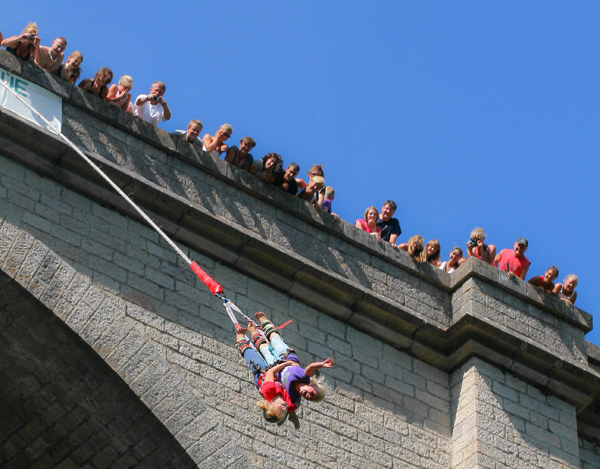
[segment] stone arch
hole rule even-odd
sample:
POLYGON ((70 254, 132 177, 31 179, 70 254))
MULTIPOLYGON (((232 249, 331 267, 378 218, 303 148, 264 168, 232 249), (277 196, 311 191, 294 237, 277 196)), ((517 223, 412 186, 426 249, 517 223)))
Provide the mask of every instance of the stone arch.
POLYGON ((102 292, 39 242, 33 243, 30 235, 7 223, 3 226, 4 242, 8 231, 14 230, 13 244, 4 267, 8 272, 0 271, 0 397, 0 414, 4 418, 0 436, 0 464, 12 467, 52 467, 59 464, 63 467, 178 467, 250 467, 229 431, 220 426, 217 418, 194 393, 178 367, 168 361, 126 315, 127 303, 102 292), (68 314, 65 305, 68 298, 77 304, 68 314), (95 340, 103 331, 111 342, 95 340), (64 323, 54 312, 68 319, 64 323), (19 264, 19 258, 30 262, 19 264), (88 344, 95 343, 96 351, 88 344))

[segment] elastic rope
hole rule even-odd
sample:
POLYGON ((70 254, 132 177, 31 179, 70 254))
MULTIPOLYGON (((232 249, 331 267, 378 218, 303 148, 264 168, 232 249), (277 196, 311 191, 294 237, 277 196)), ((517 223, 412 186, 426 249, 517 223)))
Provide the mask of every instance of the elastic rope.
MULTIPOLYGON (((227 299, 223 299, 223 304, 225 307, 230 318, 235 326, 236 324, 239 325, 239 323, 233 312, 231 308, 231 304, 232 305, 239 311, 239 309, 232 303, 227 299)), ((250 339, 249 339, 247 334, 246 333, 245 337, 248 342, 249 343, 251 348, 252 348, 259 353, 259 352, 254 346, 254 345, 250 339)))
MULTIPOLYGON (((239 323, 233 312, 234 309, 245 318, 249 322, 255 322, 244 313, 233 303, 228 299, 224 299, 223 303, 226 308, 229 315, 234 325, 239 323)), ((268 345, 270 351, 277 361, 279 361, 279 357, 276 355, 274 350, 270 342, 265 335, 260 325, 257 325, 257 329, 268 345)), ((249 342, 252 344, 252 341, 249 342)))

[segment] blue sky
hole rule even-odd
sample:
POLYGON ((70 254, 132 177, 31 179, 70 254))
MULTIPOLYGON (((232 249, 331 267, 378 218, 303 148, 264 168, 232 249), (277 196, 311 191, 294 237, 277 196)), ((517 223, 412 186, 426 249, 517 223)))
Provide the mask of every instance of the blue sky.
MULTIPOLYGON (((560 268, 559 281, 572 272, 580 276, 577 306, 595 315, 599 298, 597 261, 582 251, 594 252, 599 230, 600 120, 600 2, 370 2, 249 2, 220 0, 207 2, 139 2, 12 2, 2 7, 0 29, 5 37, 19 33, 30 20, 38 23, 43 45, 60 35, 68 39, 67 54, 79 49, 84 57, 82 78, 91 77, 100 66, 111 66, 116 80, 125 73, 134 78, 133 95, 147 93, 153 80, 164 80, 173 118, 160 126, 166 131, 185 128, 189 119, 198 118, 211 135, 225 121, 235 128, 230 144, 250 135, 256 140, 255 158, 273 151, 282 154, 285 163, 298 162, 303 176, 311 165, 320 162, 325 166, 326 182, 337 190, 333 210, 352 224, 370 204, 379 208, 387 198, 397 201, 402 243, 414 234, 441 240, 443 260, 455 244, 464 247, 472 228, 482 226, 497 249, 510 248, 519 236, 529 238, 528 258, 532 261, 529 276, 541 274, 553 263, 560 268)), ((586 338, 600 345, 600 324, 586 338)))

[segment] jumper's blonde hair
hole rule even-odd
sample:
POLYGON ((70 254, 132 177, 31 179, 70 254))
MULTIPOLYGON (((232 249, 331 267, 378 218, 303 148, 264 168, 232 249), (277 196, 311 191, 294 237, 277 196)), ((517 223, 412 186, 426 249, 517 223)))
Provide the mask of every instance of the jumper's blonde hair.
POLYGON ((285 409, 280 410, 274 409, 271 403, 263 399, 258 401, 257 401, 256 405, 263 410, 263 416, 265 420, 271 423, 276 423, 280 422, 286 418, 287 412, 285 409))
POLYGON ((327 391, 327 387, 323 377, 318 377, 313 374, 310 378, 310 383, 317 391, 318 389, 319 394, 313 398, 307 400, 313 402, 321 402, 326 396, 327 391))

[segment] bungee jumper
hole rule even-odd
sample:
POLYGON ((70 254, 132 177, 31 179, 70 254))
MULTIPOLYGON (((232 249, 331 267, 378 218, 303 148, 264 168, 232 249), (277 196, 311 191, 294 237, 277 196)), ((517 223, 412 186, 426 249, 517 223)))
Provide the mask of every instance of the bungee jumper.
POLYGON ((253 372, 255 385, 264 398, 256 404, 263 409, 264 416, 267 421, 283 424, 288 417, 298 430, 299 422, 295 412, 303 398, 319 403, 325 396, 326 389, 322 380, 317 380, 319 368, 331 368, 334 361, 330 358, 324 361, 312 363, 305 368, 301 368, 295 351, 287 346, 277 331, 289 324, 291 320, 278 327, 268 320, 262 311, 255 315, 261 326, 258 326, 234 304, 225 295, 223 288, 194 261, 187 256, 154 222, 151 218, 136 205, 103 171, 60 131, 53 126, 45 117, 4 82, 0 81, 2 85, 46 124, 47 128, 58 136, 94 169, 173 249, 186 263, 211 293, 221 299, 236 330, 236 347, 253 372), (236 312, 242 315, 247 322, 251 334, 252 342, 246 337, 246 328, 241 327, 235 316, 236 312))
POLYGON ((301 404, 301 398, 315 402, 320 402, 325 398, 326 388, 323 379, 319 377, 319 369, 332 367, 334 363, 331 358, 321 362, 313 362, 305 368, 301 367, 295 350, 291 349, 283 340, 277 329, 263 312, 258 312, 254 315, 260 323, 260 327, 250 320, 247 329, 251 335, 251 343, 246 336, 246 329, 236 324, 236 345, 242 356, 250 366, 255 376, 255 385, 266 400, 256 403, 263 411, 263 416, 267 421, 282 424, 287 415, 297 430, 301 426, 295 412, 301 404), (271 372, 274 379, 273 384, 265 384, 266 380, 258 381, 257 376, 271 376, 271 372), (282 401, 285 401, 285 413, 284 413, 282 401))
POLYGON ((273 324, 266 316, 264 312, 258 312, 254 315, 260 323, 263 333, 258 333, 259 328, 252 322, 247 326, 252 336, 253 343, 263 356, 268 365, 272 366, 281 361, 292 361, 291 365, 282 370, 277 377, 284 384, 294 406, 294 411, 300 404, 300 397, 315 402, 320 402, 325 398, 326 390, 323 380, 319 378, 319 368, 331 368, 334 363, 330 357, 324 361, 311 363, 305 368, 301 368, 300 363, 295 350, 291 349, 284 341, 273 324))
MULTIPOLYGON (((294 362, 288 361, 280 362, 274 366, 269 367, 263 358, 251 344, 246 337, 246 328, 240 327, 236 329, 236 345, 240 353, 249 366, 253 373, 255 385, 264 399, 257 402, 257 406, 263 409, 263 416, 268 422, 275 423, 279 425, 283 424, 291 411, 290 408, 291 402, 286 390, 280 381, 275 379, 275 374, 282 370, 294 362)), ((293 421, 296 428, 300 428, 294 413, 293 421)))

